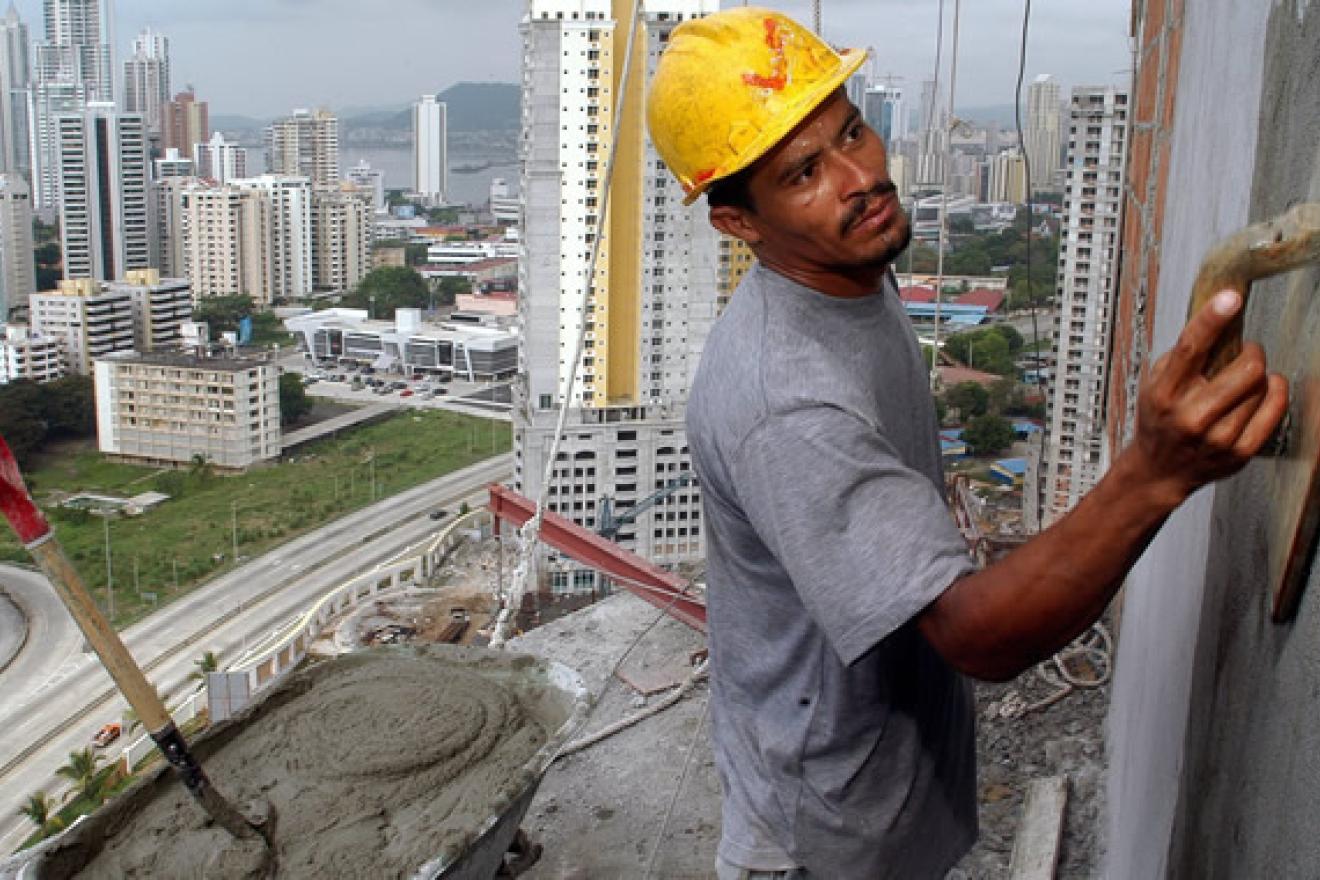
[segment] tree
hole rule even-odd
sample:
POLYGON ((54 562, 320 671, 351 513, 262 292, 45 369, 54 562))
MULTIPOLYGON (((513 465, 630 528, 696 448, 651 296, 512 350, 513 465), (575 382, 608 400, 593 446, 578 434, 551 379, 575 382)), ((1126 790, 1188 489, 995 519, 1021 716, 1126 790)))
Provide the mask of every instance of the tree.
POLYGON ((973 455, 991 455, 999 453, 1011 446, 1016 436, 1011 423, 1002 417, 994 414, 985 414, 972 419, 964 429, 963 439, 971 448, 973 455))
POLYGON ((446 277, 440 279, 437 290, 439 304, 448 306, 456 304, 456 295, 465 294, 472 292, 472 284, 470 279, 461 277, 446 277))
POLYGON ((997 324, 990 328, 991 332, 996 333, 1003 337, 1007 343, 1009 352, 1016 355, 1023 348, 1024 342, 1024 338, 1018 330, 1009 324, 997 324))
POLYGON ((956 384, 946 392, 945 398, 948 405, 957 409, 964 420, 983 415, 987 412, 989 397, 988 393, 982 385, 976 382, 969 381, 956 384))
POLYGON ((44 791, 39 790, 29 795, 27 801, 18 809, 18 813, 24 816, 34 823, 43 832, 47 830, 56 818, 54 814, 58 805, 53 798, 44 791))
POLYGON ((290 372, 281 375, 279 381, 279 390, 281 421, 282 425, 287 425, 295 422, 312 409, 312 403, 308 398, 301 378, 298 374, 290 372))
POLYGON ((237 331, 242 318, 252 315, 256 309, 252 297, 244 295, 231 295, 229 296, 212 296, 201 298, 194 309, 193 320, 206 323, 213 334, 237 331))
POLYGON ((68 763, 56 769, 56 774, 72 782, 83 797, 90 802, 96 803, 101 793, 102 784, 104 780, 99 773, 99 765, 102 757, 89 747, 69 754, 68 763))
POLYGON ((189 674, 189 679, 199 681, 199 687, 206 685, 208 673, 219 671, 219 663, 217 655, 210 650, 194 660, 194 671, 189 674))
POLYGON ((91 377, 78 375, 69 375, 43 385, 42 408, 49 439, 92 436, 96 432, 94 383, 91 377))
POLYGON ((407 243, 405 246, 405 265, 415 267, 428 263, 429 244, 422 242, 417 243, 407 243))
POLYGON ((372 318, 383 319, 393 319, 396 308, 425 308, 429 302, 429 288, 424 278, 410 266, 384 266, 372 270, 361 280, 355 290, 343 298, 342 304, 351 307, 368 309, 372 318))

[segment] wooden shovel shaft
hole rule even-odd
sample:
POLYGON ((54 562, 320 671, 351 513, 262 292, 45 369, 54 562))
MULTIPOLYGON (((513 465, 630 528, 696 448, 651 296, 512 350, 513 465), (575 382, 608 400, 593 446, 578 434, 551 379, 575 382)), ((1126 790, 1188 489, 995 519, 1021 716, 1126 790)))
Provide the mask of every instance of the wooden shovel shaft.
MULTIPOLYGON (((1216 293, 1228 289, 1236 290, 1246 301, 1253 281, 1296 269, 1311 263, 1320 263, 1320 203, 1304 203, 1295 206, 1280 217, 1249 226, 1217 244, 1203 260, 1194 285, 1188 312, 1189 318, 1207 304, 1216 293)), ((1205 373, 1212 376, 1228 364, 1241 352, 1245 306, 1224 331, 1208 357, 1205 373)))
POLYGON ((118 635, 96 604, 81 578, 51 533, 45 535, 27 547, 71 614, 121 692, 168 761, 179 774, 188 790, 214 820, 235 837, 248 838, 260 832, 212 787, 155 690, 150 684, 118 635))

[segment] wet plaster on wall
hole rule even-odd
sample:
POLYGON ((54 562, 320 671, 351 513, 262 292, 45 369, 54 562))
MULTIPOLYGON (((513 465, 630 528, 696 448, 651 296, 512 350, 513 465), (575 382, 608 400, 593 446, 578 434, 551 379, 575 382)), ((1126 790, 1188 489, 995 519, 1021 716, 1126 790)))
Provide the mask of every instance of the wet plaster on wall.
MULTIPOLYGON (((1320 875, 1320 836, 1316 833, 1320 794, 1320 583, 1314 563, 1295 620, 1281 625, 1271 622, 1266 523, 1273 499, 1269 462, 1254 462, 1248 472, 1219 489, 1214 505, 1204 604, 1196 653, 1183 779, 1171 849, 1169 877, 1227 877, 1314 878, 1320 875)), ((1272 5, 1267 26, 1258 143, 1254 165, 1251 219, 1274 216, 1300 201, 1320 201, 1320 2, 1300 3, 1289 0, 1272 5)), ((1320 330, 1320 269, 1310 269, 1255 285, 1249 327, 1288 375, 1290 362, 1312 361, 1320 330)), ((1290 381, 1304 380, 1305 371, 1298 366, 1290 381)), ((1207 124, 1222 126, 1223 115, 1207 124)))
MULTIPOLYGON (((1109 722, 1110 760, 1107 876, 1115 878, 1153 878, 1165 876, 1183 768, 1196 648, 1200 630, 1214 488, 1202 490, 1170 518, 1128 579, 1109 722)), ((1251 196, 1249 169, 1254 168, 1263 63, 1265 22, 1271 4, 1233 0, 1199 0, 1185 5, 1159 278, 1152 328, 1152 352, 1155 357, 1172 346, 1184 323, 1189 294, 1199 262, 1211 244, 1247 222, 1251 196)))

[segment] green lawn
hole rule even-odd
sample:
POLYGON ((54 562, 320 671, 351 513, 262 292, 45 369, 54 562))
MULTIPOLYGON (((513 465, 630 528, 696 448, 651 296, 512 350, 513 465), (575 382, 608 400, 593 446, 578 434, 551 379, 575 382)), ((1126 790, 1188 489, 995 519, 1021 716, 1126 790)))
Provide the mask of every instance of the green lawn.
MULTIPOLYGON (((511 448, 510 423, 472 417, 443 410, 413 410, 299 449, 295 460, 234 475, 218 475, 205 468, 175 471, 106 462, 92 445, 48 455, 25 477, 37 501, 45 508, 62 545, 103 606, 107 607, 106 522, 100 517, 50 506, 53 493, 88 491, 123 496, 154 490, 170 494, 172 499, 139 517, 109 519, 115 626, 124 627, 153 610, 150 593, 162 604, 234 565, 232 547, 236 520, 239 557, 252 557, 373 501, 372 477, 376 480, 375 501, 511 448)), ((0 560, 30 561, 11 531, 0 533, 0 560)))

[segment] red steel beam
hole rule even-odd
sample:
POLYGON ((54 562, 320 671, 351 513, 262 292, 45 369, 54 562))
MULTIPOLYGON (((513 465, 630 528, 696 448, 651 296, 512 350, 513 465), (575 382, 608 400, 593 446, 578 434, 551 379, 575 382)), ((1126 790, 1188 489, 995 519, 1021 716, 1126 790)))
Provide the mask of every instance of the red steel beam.
MULTIPOLYGON (((549 545, 592 568, 616 577, 619 585, 702 633, 706 633, 706 609, 704 602, 688 593, 688 582, 639 556, 557 514, 546 510, 543 515, 539 538, 549 545)), ((497 520, 506 519, 516 526, 524 525, 535 513, 535 503, 501 484, 492 484, 488 487, 490 499, 488 505, 497 520)))

